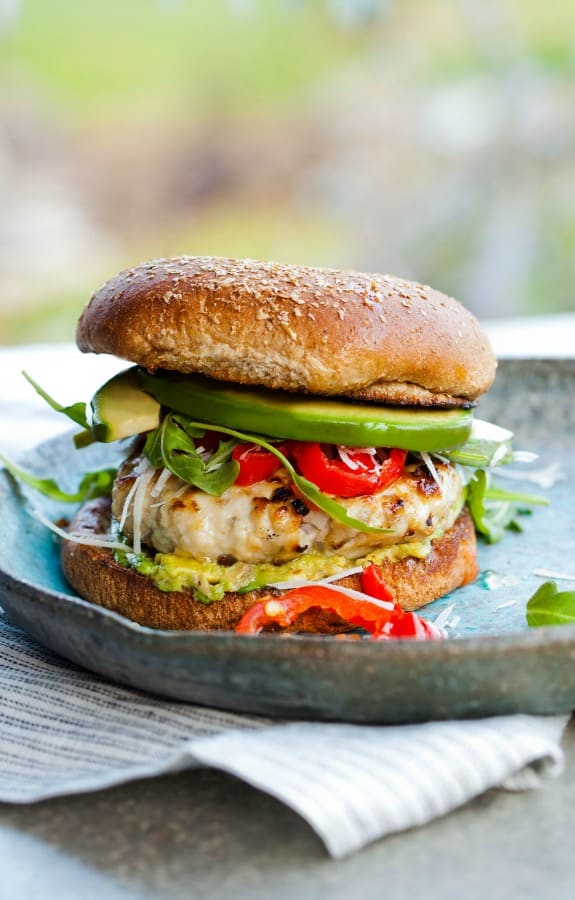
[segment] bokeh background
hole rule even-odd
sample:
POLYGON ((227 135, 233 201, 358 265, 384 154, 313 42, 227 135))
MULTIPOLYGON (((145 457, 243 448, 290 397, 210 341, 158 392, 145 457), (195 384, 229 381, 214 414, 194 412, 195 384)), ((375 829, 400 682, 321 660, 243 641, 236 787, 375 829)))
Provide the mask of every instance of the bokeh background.
POLYGON ((245 256, 394 273, 430 283, 460 298, 483 318, 575 310, 575 3, 571 0, 84 0, 0 0, 0 342, 72 340, 77 317, 92 290, 117 270, 146 258, 184 253, 245 256))

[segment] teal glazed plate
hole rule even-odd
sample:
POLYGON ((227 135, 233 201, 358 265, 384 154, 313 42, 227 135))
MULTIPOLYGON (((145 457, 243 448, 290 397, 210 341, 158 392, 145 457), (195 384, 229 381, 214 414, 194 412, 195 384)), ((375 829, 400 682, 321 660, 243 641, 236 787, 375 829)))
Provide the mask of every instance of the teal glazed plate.
MULTIPOLYGON (((76 597, 60 572, 58 539, 30 514, 34 506, 53 519, 70 515, 70 508, 59 506, 15 485, 5 471, 0 472, 0 507, 2 511, 2 539, 0 543, 0 602, 10 623, 62 656, 113 681, 170 698, 232 710, 286 718, 359 722, 398 723, 522 712, 545 714, 567 712, 575 708, 575 625, 528 630, 525 619, 525 603, 543 579, 534 573, 541 568, 575 575, 575 360, 514 360, 501 363, 494 388, 482 402, 478 415, 515 430, 517 448, 538 451, 540 460, 524 470, 548 469, 553 484, 544 491, 529 483, 501 481, 508 488, 546 494, 551 504, 523 517, 523 533, 508 533, 499 545, 479 547, 480 575, 476 582, 425 608, 426 618, 448 620, 450 640, 438 642, 398 641, 394 642, 344 641, 327 637, 263 635, 245 638, 228 632, 193 633, 154 631, 76 597)), ((75 452, 69 435, 47 442, 26 455, 21 462, 39 475, 53 477, 72 490, 85 470, 116 463, 120 449, 112 445, 97 445, 75 452)))

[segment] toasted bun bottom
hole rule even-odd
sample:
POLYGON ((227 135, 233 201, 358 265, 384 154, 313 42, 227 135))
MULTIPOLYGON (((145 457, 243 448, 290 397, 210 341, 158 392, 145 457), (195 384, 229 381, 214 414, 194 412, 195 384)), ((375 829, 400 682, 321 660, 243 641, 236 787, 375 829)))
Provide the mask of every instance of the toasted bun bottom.
MULTIPOLYGON (((62 551, 62 564, 65 577, 81 597, 116 612, 142 625, 158 629, 179 630, 212 630, 233 629, 243 614, 264 595, 280 595, 280 591, 270 588, 259 589, 245 594, 227 593, 222 600, 204 604, 194 599, 191 591, 165 592, 157 588, 149 578, 116 562, 111 550, 64 540, 62 551)), ((383 576, 393 595, 405 610, 415 610, 450 591, 471 581, 478 575, 475 531, 468 511, 464 509, 449 532, 435 542, 429 555, 424 559, 409 557, 394 563, 382 563, 383 576)), ((106 534, 110 525, 110 501, 106 498, 99 498, 84 505, 71 523, 70 531, 106 534)), ((291 629, 311 633, 335 633, 347 630, 349 626, 336 615, 313 608, 299 618, 291 629)), ((360 590, 360 575, 344 577, 337 584, 360 590)))

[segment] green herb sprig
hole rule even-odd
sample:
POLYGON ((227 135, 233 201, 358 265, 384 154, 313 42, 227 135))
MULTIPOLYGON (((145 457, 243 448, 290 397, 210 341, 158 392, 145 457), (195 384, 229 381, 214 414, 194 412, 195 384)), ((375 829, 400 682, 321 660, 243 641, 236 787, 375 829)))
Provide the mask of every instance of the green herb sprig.
POLYGON ((555 581, 547 581, 541 585, 528 601, 526 611, 527 624, 531 627, 554 625, 571 624, 575 623, 575 591, 559 591, 555 581))
POLYGON ((486 470, 477 469, 466 486, 466 500, 476 529, 488 543, 496 543, 502 538, 506 529, 521 531, 521 526, 518 520, 518 516, 530 513, 529 505, 548 505, 548 499, 539 496, 517 492, 511 492, 492 485, 490 475, 486 470))
POLYGON ((207 428, 192 424, 184 415, 173 413, 166 415, 159 427, 148 434, 144 447, 144 454, 154 468, 165 467, 186 482, 214 496, 219 496, 236 481, 239 470, 239 463, 231 458, 232 450, 238 444, 238 440, 220 441, 217 449, 208 460, 204 461, 198 452, 196 443, 205 435, 207 428))
POLYGON ((116 468, 109 468, 88 472, 82 478, 76 491, 72 493, 64 492, 52 478, 38 478, 15 464, 10 460, 0 453, 0 461, 15 479, 21 481, 51 499, 62 502, 83 502, 101 496, 108 496, 111 492, 116 472, 116 468))
POLYGON ((67 406, 61 405, 44 390, 27 372, 23 371, 22 374, 42 399, 54 410, 66 416, 72 421, 85 429, 90 429, 90 425, 87 414, 87 404, 80 402, 67 406))

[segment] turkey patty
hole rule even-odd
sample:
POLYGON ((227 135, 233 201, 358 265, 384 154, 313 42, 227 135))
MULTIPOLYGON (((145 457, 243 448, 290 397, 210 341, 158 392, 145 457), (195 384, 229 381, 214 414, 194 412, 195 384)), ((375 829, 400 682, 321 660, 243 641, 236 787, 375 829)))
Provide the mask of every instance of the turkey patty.
POLYGON ((421 462, 409 463, 400 478, 381 492, 348 499, 336 498, 350 515, 371 526, 390 530, 386 533, 368 533, 355 530, 332 519, 324 512, 311 508, 294 494, 288 472, 280 466, 271 479, 248 486, 232 485, 219 497, 209 495, 163 470, 153 470, 143 456, 133 456, 121 466, 114 485, 112 514, 137 549, 142 544, 161 552, 189 555, 201 561, 264 563, 284 563, 307 551, 356 559, 375 549, 400 543, 424 541, 434 534, 451 528, 463 504, 463 487, 459 474, 451 465, 435 460, 438 483, 421 462))

